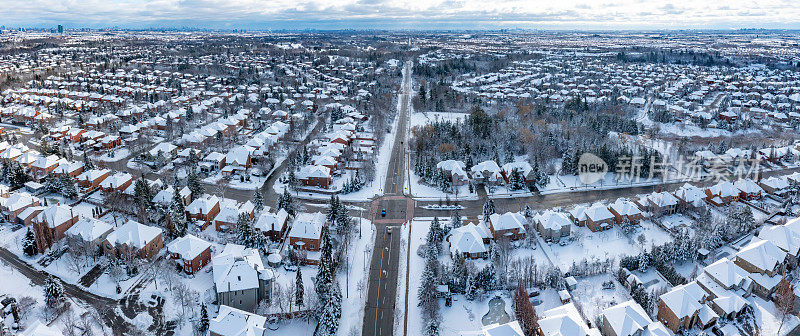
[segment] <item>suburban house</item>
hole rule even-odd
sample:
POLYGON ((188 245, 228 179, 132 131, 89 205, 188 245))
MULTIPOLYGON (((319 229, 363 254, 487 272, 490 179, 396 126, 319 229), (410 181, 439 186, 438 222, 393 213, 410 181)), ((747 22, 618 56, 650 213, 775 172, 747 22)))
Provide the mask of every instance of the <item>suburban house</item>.
POLYGON ((757 242, 752 242, 737 252, 733 261, 738 266, 749 273, 749 277, 753 280, 753 291, 760 296, 764 298, 769 298, 779 284, 787 262, 787 254, 768 240, 762 240, 757 242))
POLYGON ((327 189, 332 181, 331 172, 329 168, 321 165, 306 165, 308 166, 303 166, 297 174, 297 179, 303 186, 316 187, 327 189))
POLYGON ((483 224, 479 227, 472 223, 469 223, 460 227, 452 229, 450 234, 447 238, 450 248, 451 257, 455 259, 458 255, 468 259, 474 259, 485 258, 489 255, 485 243, 491 236, 483 224))
POLYGON ((111 192, 113 191, 122 192, 133 184, 133 177, 130 173, 124 172, 117 172, 112 175, 104 179, 100 183, 100 188, 105 192, 111 192))
POLYGON ((212 258, 212 269, 217 301, 220 306, 228 306, 250 312, 254 312, 258 304, 263 299, 270 299, 274 277, 272 270, 265 268, 258 250, 234 244, 227 244, 222 252, 212 258))
POLYGON ((774 195, 781 196, 785 195, 789 190, 790 185, 786 178, 776 176, 762 179, 759 184, 766 193, 774 195))
POLYGON ((437 163, 436 168, 451 177, 451 181, 453 186, 459 186, 467 184, 469 180, 466 170, 466 166, 464 162, 460 161, 452 160, 446 160, 437 163))
POLYGON ((209 330, 210 336, 266 336, 269 329, 267 327, 267 318, 262 316, 238 309, 222 304, 219 308, 218 315, 209 321, 209 330))
POLYGON ((70 228, 78 221, 78 217, 71 207, 63 205, 55 205, 44 208, 33 220, 32 224, 38 251, 43 252, 52 246, 56 242, 64 238, 66 231, 70 228))
MULTIPOLYGON (((800 255, 800 232, 794 230, 787 225, 777 225, 773 226, 763 226, 758 234, 757 239, 770 241, 773 244, 785 252, 790 256, 789 261, 791 265, 795 265, 800 255)), ((754 239, 753 242, 758 241, 754 239)))
POLYGON ((615 202, 608 206, 608 210, 614 215, 614 219, 617 224, 621 224, 626 221, 631 224, 637 224, 644 219, 644 213, 640 210, 636 204, 628 200, 620 198, 615 201, 615 202))
POLYGON ((593 203, 590 207, 585 209, 583 213, 586 217, 586 226, 594 232, 610 229, 614 223, 615 217, 607 207, 601 203, 593 203))
POLYGON ((713 205, 718 206, 731 203, 737 201, 739 196, 740 190, 731 183, 727 181, 722 181, 706 189, 705 190, 706 196, 706 200, 713 205))
POLYGON ((248 218, 253 219, 255 206, 249 200, 242 203, 238 203, 233 200, 227 199, 223 199, 220 206, 220 211, 214 218, 215 229, 218 231, 231 231, 235 230, 240 215, 247 215, 248 218))
POLYGON ((673 195, 679 200, 679 205, 691 209, 696 209, 704 205, 706 203, 704 201, 707 196, 704 191, 697 187, 693 185, 686 183, 674 192, 673 195))
POLYGON ((213 196, 205 194, 197 198, 188 205, 185 209, 188 218, 201 222, 201 229, 203 230, 210 224, 220 211, 220 200, 217 196, 213 196))
MULTIPOLYGON (((161 204, 165 206, 169 206, 174 200, 175 188, 170 185, 163 189, 159 190, 153 198, 152 202, 156 203, 161 204)), ((191 199, 191 191, 188 186, 184 186, 179 192, 180 198, 184 206, 189 206, 191 199)))
POLYGON ((273 241, 279 241, 285 233, 287 229, 288 214, 285 209, 281 208, 277 213, 267 212, 262 213, 254 223, 254 228, 266 236, 270 237, 273 241))
POLYGON ((733 184, 739 191, 739 199, 748 200, 753 200, 761 198, 763 190, 758 184, 753 181, 749 179, 739 179, 733 184))
POLYGON ((727 296, 732 291, 743 291, 747 297, 752 290, 753 284, 747 272, 727 258, 723 258, 704 268, 702 273, 696 278, 696 282, 708 293, 712 299, 727 296))
POLYGON ((659 322, 653 322, 641 306, 633 300, 629 300, 605 309, 601 315, 602 324, 601 331, 604 336, 629 336, 652 335, 664 334, 655 332, 665 327, 659 322))
POLYGON ((543 213, 533 216, 533 221, 537 230, 546 241, 559 241, 561 237, 569 236, 572 223, 568 217, 562 213, 548 210, 543 213))
POLYGON ((0 198, 0 208, 5 219, 11 221, 16 220, 22 211, 31 206, 40 206, 40 199, 26 192, 15 192, 17 193, 10 194, 8 198, 0 198))
POLYGON ((113 232, 113 226, 105 221, 94 218, 81 218, 64 233, 68 239, 70 238, 79 239, 85 243, 93 247, 98 253, 102 251, 102 244, 110 233, 113 232))
POLYGON ((518 240, 524 238, 526 234, 525 224, 527 221, 521 214, 517 213, 508 212, 501 215, 496 213, 489 216, 489 228, 494 238, 498 239, 501 237, 507 237, 511 240, 518 240))
POLYGON ((528 162, 522 161, 517 161, 504 164, 502 168, 501 172, 506 181, 508 182, 510 178, 513 171, 518 170, 523 176, 525 178, 526 184, 530 185, 536 181, 536 177, 534 173, 533 168, 528 162))
POLYGON ((129 219, 125 224, 116 228, 113 232, 109 234, 104 242, 104 253, 109 256, 113 256, 119 258, 128 255, 136 256, 142 258, 152 259, 163 247, 163 231, 161 228, 145 225, 129 219))
POLYGON ((77 178, 77 182, 79 186, 89 189, 93 189, 99 187, 102 181, 109 177, 111 171, 107 169, 93 169, 86 171, 82 172, 77 178))
POLYGON ((667 192, 653 192, 653 193, 646 195, 642 201, 641 206, 655 214, 662 214, 667 215, 675 213, 677 211, 678 199, 673 195, 667 192))
MULTIPOLYGON (((297 215, 288 234, 289 245, 292 249, 306 251, 315 252, 319 251, 321 243, 322 236, 325 229, 325 215, 319 212, 314 213, 301 213, 297 215)), ((319 258, 309 252, 306 261, 311 264, 316 264, 319 258)))
POLYGON ((547 310, 538 315, 539 319, 538 323, 540 335, 549 336, 575 335, 582 336, 599 336, 601 331, 589 327, 573 303, 571 302, 566 304, 547 310))
POLYGON ((175 260, 179 268, 187 274, 194 274, 208 264, 211 258, 211 243, 201 239, 193 235, 185 235, 187 236, 177 238, 167 245, 167 249, 172 259, 175 260))
POLYGON ((473 166, 470 170, 473 179, 479 183, 483 183, 489 185, 496 185, 500 184, 503 180, 502 172, 498 164, 494 161, 488 160, 479 163, 473 166))
POLYGON ((690 329, 698 325, 702 329, 715 323, 718 316, 709 306, 704 305, 709 295, 694 281, 687 284, 674 287, 672 290, 660 296, 657 320, 661 322, 673 332, 677 332, 681 329, 690 329))

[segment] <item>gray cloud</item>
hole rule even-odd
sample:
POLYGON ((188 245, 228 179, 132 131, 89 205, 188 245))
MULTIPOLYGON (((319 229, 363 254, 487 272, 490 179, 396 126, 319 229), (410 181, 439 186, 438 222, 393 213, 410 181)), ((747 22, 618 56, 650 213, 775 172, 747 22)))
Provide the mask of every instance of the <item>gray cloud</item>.
POLYGON ((106 27, 113 26, 137 28, 169 27, 272 29, 340 29, 344 28, 429 29, 453 28, 458 29, 506 28, 580 29, 721 28, 739 27, 800 28, 800 9, 790 1, 765 4, 733 1, 722 6, 715 0, 698 0, 676 4, 637 0, 614 0, 601 4, 588 3, 583 0, 566 0, 559 2, 538 0, 259 0, 0 0, 0 24, 8 26, 53 26, 60 23, 70 27, 106 27))

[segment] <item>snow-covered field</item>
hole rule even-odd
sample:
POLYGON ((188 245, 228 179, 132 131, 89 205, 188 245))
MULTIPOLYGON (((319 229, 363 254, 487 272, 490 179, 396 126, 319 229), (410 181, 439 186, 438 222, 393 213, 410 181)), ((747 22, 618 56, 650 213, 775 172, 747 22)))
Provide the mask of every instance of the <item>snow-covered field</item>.
POLYGON ((427 125, 437 121, 443 122, 447 121, 452 122, 464 122, 468 115, 467 113, 445 112, 439 112, 429 111, 427 112, 416 112, 410 114, 410 127, 421 126, 427 125))

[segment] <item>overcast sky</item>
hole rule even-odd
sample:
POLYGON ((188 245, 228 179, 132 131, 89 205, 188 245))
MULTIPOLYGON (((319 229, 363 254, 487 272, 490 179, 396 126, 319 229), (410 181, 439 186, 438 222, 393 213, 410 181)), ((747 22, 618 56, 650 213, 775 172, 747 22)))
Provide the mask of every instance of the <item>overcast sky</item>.
POLYGON ((603 30, 626 29, 686 29, 779 28, 800 29, 800 0, 763 0, 753 1, 731 0, 685 0, 679 1, 639 0, 358 0, 0 0, 0 25, 12 27, 52 27, 60 23, 67 27, 177 28, 304 29, 486 29, 509 28, 572 30, 576 29, 603 30))

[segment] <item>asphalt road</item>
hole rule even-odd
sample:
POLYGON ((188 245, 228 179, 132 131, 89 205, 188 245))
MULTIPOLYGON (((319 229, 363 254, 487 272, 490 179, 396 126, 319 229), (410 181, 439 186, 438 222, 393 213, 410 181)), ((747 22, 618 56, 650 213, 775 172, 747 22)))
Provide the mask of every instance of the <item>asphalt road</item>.
POLYGON ((399 120, 388 168, 384 188, 384 196, 374 199, 371 203, 369 216, 377 231, 375 244, 369 274, 368 293, 365 310, 362 335, 393 335, 395 306, 397 297, 398 265, 401 248, 400 243, 401 239, 399 227, 413 218, 413 200, 403 195, 405 160, 405 143, 407 131, 408 105, 410 99, 411 89, 410 75, 411 63, 407 62, 403 80, 402 91, 399 95, 400 103, 399 120))
MULTIPOLYGON (((104 324, 112 329, 114 335, 126 335, 131 325, 115 312, 114 308, 119 304, 116 300, 111 299, 90 293, 77 286, 62 281, 63 286, 67 296, 84 302, 92 306, 101 316, 104 324)), ((0 248, 0 259, 13 267, 37 285, 43 285, 45 281, 50 275, 35 269, 20 259, 11 252, 4 248, 0 248)))

